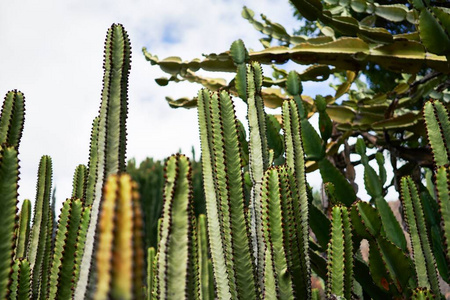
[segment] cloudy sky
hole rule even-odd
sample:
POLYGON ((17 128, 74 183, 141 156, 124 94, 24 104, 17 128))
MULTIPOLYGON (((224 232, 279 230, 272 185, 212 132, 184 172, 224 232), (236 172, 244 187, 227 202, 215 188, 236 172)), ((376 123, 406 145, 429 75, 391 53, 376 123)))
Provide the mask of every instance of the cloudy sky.
MULTIPOLYGON (((176 55, 188 60, 199 56, 203 53, 221 52, 228 49, 233 41, 240 38, 244 40, 248 48, 261 49, 258 39, 262 37, 240 14, 244 5, 254 10, 256 14, 265 13, 271 19, 284 25, 291 32, 298 24, 292 16, 293 11, 287 1, 271 0, 194 0, 188 1, 100 0, 24 1, 1 1, 0 9, 0 94, 4 95, 8 90, 19 89, 26 95, 26 118, 20 153, 21 166, 20 201, 25 198, 34 199, 38 163, 42 155, 50 155, 53 160, 53 177, 59 203, 70 196, 73 171, 79 163, 87 164, 91 124, 98 111, 102 84, 102 74, 103 44, 107 28, 113 23, 122 23, 128 31, 133 49, 129 91, 128 146, 127 157, 140 161, 148 156, 161 159, 180 150, 189 155, 192 146, 199 150, 196 110, 171 109, 164 100, 164 96, 179 97, 195 95, 200 86, 192 84, 171 84, 165 88, 157 86, 154 79, 165 75, 160 69, 146 62, 141 51, 143 46, 161 58, 176 55)), ((313 96, 324 88, 323 84, 306 84, 304 93, 313 96)), ((243 107, 237 103, 240 117, 244 116, 243 107)))

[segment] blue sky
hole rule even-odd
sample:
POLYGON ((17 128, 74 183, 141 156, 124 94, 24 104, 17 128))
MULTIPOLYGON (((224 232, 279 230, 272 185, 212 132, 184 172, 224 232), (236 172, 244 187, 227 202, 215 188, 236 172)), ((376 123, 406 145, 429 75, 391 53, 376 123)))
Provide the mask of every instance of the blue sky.
MULTIPOLYGON (((292 9, 287 1, 269 0, 235 1, 231 0, 153 1, 133 0, 125 1, 88 0, 48 1, 25 1, 1 1, 0 9, 0 95, 12 89, 20 89, 26 96, 26 118, 20 153, 21 166, 20 201, 25 198, 34 199, 38 163, 41 155, 50 155, 53 160, 53 177, 59 203, 70 196, 73 171, 79 163, 87 164, 91 124, 98 111, 102 84, 102 72, 103 46, 106 30, 113 23, 122 23, 129 33, 133 49, 132 66, 129 89, 128 148, 126 157, 141 160, 148 156, 161 159, 180 150, 189 155, 192 146, 199 150, 196 110, 171 109, 165 102, 165 95, 176 98, 195 95, 200 86, 193 84, 170 84, 165 88, 157 86, 154 79, 165 75, 162 71, 146 62, 140 49, 144 47, 161 58, 175 55, 187 59, 200 57, 202 53, 221 52, 228 49, 233 41, 240 38, 244 40, 248 48, 261 49, 258 39, 262 37, 240 14, 244 5, 254 10, 256 14, 265 13, 271 20, 282 23, 290 33, 298 24, 292 16, 292 9)), ((323 89, 324 84, 305 84, 305 94, 315 95, 319 87, 323 89)), ((242 120, 245 114, 243 105, 237 100, 238 115, 242 120)), ((316 176, 311 179, 316 187, 319 183, 316 176)))

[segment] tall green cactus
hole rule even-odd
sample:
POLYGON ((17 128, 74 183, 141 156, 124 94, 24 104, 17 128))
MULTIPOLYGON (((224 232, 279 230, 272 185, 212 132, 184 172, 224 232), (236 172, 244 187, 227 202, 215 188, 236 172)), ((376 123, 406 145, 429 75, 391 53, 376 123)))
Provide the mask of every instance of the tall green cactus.
POLYGON ((292 206, 293 214, 293 221, 296 225, 295 234, 298 240, 296 242, 299 248, 299 253, 297 254, 299 258, 297 262, 301 268, 301 272, 295 276, 297 296, 303 298, 309 298, 311 293, 310 280, 310 275, 309 246, 308 242, 309 238, 309 214, 307 188, 305 173, 305 165, 301 129, 301 122, 299 116, 297 103, 293 100, 283 102, 283 120, 286 156, 286 166, 292 169, 294 179, 291 183, 290 189, 293 194, 292 206))
POLYGON ((48 156, 43 156, 40 162, 38 172, 38 177, 36 197, 34 208, 33 224, 30 233, 27 255, 29 261, 32 274, 32 294, 34 298, 38 297, 40 286, 42 270, 46 259, 49 259, 43 256, 46 251, 49 230, 48 229, 49 221, 51 218, 50 203, 50 199, 52 180, 52 159, 48 156))
MULTIPOLYGON (((289 174, 292 178, 292 174, 284 166, 267 170, 263 179, 262 190, 262 228, 264 236, 265 247, 264 276, 264 294, 266 299, 294 299, 294 291, 293 280, 302 281, 307 273, 305 269, 302 270, 299 257, 300 256, 296 228, 297 225, 292 215, 292 195, 290 191, 289 180, 289 174)), ((305 287, 301 286, 304 290, 302 294, 307 291, 305 287)), ((302 292, 300 286, 296 291, 302 292)), ((303 285, 309 286, 304 281, 303 285)), ((299 294, 299 299, 303 296, 299 294)))
POLYGON ((4 299, 8 293, 9 275, 13 263, 14 247, 14 233, 16 225, 16 209, 18 193, 18 183, 19 175, 18 154, 15 147, 8 147, 2 146, 5 148, 0 148, 0 200, 1 204, 0 215, 0 271, 0 298, 4 299))
POLYGON ((420 198, 416 186, 410 177, 403 177, 401 180, 401 197, 404 210, 405 220, 408 226, 413 253, 413 259, 416 271, 418 286, 424 288, 430 288, 433 293, 438 295, 440 292, 439 282, 436 267, 436 262, 432 252, 430 240, 428 236, 420 198))
POLYGON ((86 191, 87 205, 92 204, 90 223, 87 233, 80 271, 79 279, 76 286, 75 299, 83 299, 88 287, 95 277, 95 264, 91 264, 91 259, 95 252, 95 236, 101 204, 103 186, 107 176, 119 172, 125 171, 126 126, 128 77, 130 68, 131 45, 128 36, 123 26, 119 24, 113 24, 107 33, 104 57, 104 70, 102 98, 98 122, 94 121, 94 127, 92 132, 93 146, 97 151, 91 149, 90 155, 94 157, 89 162, 89 176, 87 188, 94 189, 86 191), (91 172, 91 167, 96 173, 91 172))
POLYGON ((159 277, 157 291, 160 299, 199 299, 198 273, 198 263, 196 260, 197 253, 195 252, 196 244, 194 223, 192 224, 193 213, 191 205, 192 199, 191 170, 189 160, 184 156, 177 155, 169 158, 166 164, 166 180, 164 194, 163 219, 161 225, 159 246, 158 247, 157 276, 159 277))
POLYGON ((199 107, 198 111, 201 143, 202 147, 202 158, 205 194, 208 220, 208 230, 210 241, 214 274, 217 286, 218 295, 219 299, 237 298, 252 299, 256 298, 256 284, 250 244, 249 231, 244 213, 243 176, 241 172, 241 161, 238 140, 237 123, 231 98, 227 92, 223 92, 210 96, 208 91, 202 89, 198 96, 199 107))
POLYGON ((143 279, 144 255, 142 245, 142 216, 138 196, 136 192, 136 185, 126 173, 122 175, 113 175, 109 176, 105 185, 103 195, 103 202, 99 217, 98 234, 98 242, 95 261, 97 272, 94 295, 89 296, 95 299, 140 299, 143 295, 141 286, 143 279))
POLYGON ((12 268, 10 291, 9 299, 26 300, 31 298, 31 293, 30 284, 31 274, 30 265, 27 259, 16 259, 12 268))
POLYGON ((251 214, 251 228, 253 249, 257 264, 256 265, 258 274, 262 276, 262 271, 264 251, 264 246, 261 222, 261 190, 263 173, 269 167, 269 154, 268 143, 266 135, 266 117, 263 100, 261 95, 262 75, 262 71, 261 66, 257 63, 253 63, 247 67, 247 72, 246 76, 247 82, 247 104, 248 109, 247 114, 249 125, 249 172, 252 183, 252 187, 249 207, 251 214))
POLYGON ((82 223, 82 218, 84 210, 89 209, 89 207, 84 208, 81 199, 69 199, 64 202, 58 222, 58 226, 55 238, 55 244, 52 255, 49 279, 49 284, 47 290, 46 299, 66 299, 71 298, 74 286, 73 275, 74 269, 76 268, 75 263, 80 262, 74 257, 82 255, 77 250, 76 244, 78 235, 81 230, 80 225, 87 226, 82 223))
POLYGON ((25 111, 25 99, 23 93, 16 90, 14 90, 7 93, 4 100, 1 114, 0 119, 0 145, 5 144, 13 146, 17 149, 19 145, 22 134, 23 127, 24 123, 25 111))
POLYGON ((338 297, 343 297, 346 299, 352 299, 353 279, 353 261, 352 228, 347 208, 343 206, 333 206, 331 213, 331 234, 330 241, 327 252, 328 259, 327 268, 328 272, 327 277, 327 298, 338 297))

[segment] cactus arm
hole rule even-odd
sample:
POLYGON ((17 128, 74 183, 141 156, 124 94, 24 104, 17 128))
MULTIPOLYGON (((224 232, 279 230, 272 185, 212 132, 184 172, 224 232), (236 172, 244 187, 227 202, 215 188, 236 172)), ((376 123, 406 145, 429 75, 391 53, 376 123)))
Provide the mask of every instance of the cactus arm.
POLYGON ((98 145, 99 123, 99 117, 96 117, 93 122, 91 135, 88 167, 87 170, 87 174, 85 190, 83 196, 85 200, 85 205, 87 206, 92 205, 95 197, 95 186, 97 179, 98 173, 97 175, 98 161, 98 145))
POLYGON ((327 255, 328 259, 327 264, 327 297, 338 296, 345 297, 347 300, 351 298, 353 287, 353 262, 352 227, 350 220, 349 213, 346 207, 338 205, 333 207, 331 211, 331 226, 330 230, 331 234, 330 241, 327 251, 327 255))
POLYGON ((233 42, 230 48, 230 54, 236 67, 235 85, 239 96, 244 102, 247 102, 247 70, 246 63, 248 59, 248 53, 242 40, 238 40, 233 42))
MULTIPOLYGON (((430 191, 434 194, 434 190, 435 186, 433 183, 427 182, 427 185, 430 185, 430 190, 421 183, 419 190, 421 202, 423 209, 425 220, 431 241, 434 256, 435 256, 437 268, 442 279, 447 282, 449 281, 449 266, 446 259, 446 248, 444 241, 444 234, 442 230, 440 225, 441 221, 441 214, 439 210, 439 205, 438 201, 431 196, 430 191)), ((430 175, 431 171, 426 173, 430 175)))
POLYGON ((189 248, 189 235, 191 232, 191 216, 190 203, 192 195, 191 184, 191 169, 189 161, 185 156, 176 155, 169 158, 166 163, 166 181, 164 191, 163 220, 161 225, 160 238, 158 249, 157 278, 158 276, 158 292, 161 298, 170 299, 187 299, 188 271, 190 261, 189 248))
POLYGON ((30 231, 31 206, 31 200, 25 199, 22 204, 22 206, 19 217, 19 226, 17 230, 18 234, 17 234, 15 254, 15 259, 21 258, 25 258, 27 253, 26 253, 28 242, 29 235, 30 231))
POLYGON ((264 174, 262 190, 262 217, 265 243, 270 253, 265 265, 273 270, 269 274, 275 277, 277 295, 281 299, 293 299, 294 293, 291 277, 288 271, 288 260, 289 258, 287 246, 289 246, 289 233, 286 227, 290 220, 286 218, 290 207, 287 205, 291 204, 287 197, 289 192, 288 185, 282 182, 286 183, 286 174, 284 169, 271 168, 264 174))
POLYGON ((262 72, 261 66, 257 63, 252 63, 247 69, 247 111, 247 116, 249 124, 249 172, 252 183, 252 187, 250 201, 252 242, 254 255, 256 259, 256 265, 259 276, 262 276, 262 271, 264 251, 264 247, 263 236, 261 228, 261 183, 264 171, 269 167, 268 155, 268 145, 266 135, 266 120, 263 100, 261 96, 262 72))
POLYGON ((277 288, 274 268, 273 265, 273 259, 272 254, 268 246, 265 250, 265 254, 264 279, 264 289, 263 291, 264 299, 270 300, 274 299, 272 300, 278 299, 277 294, 277 288))
POLYGON ((440 101, 428 101, 425 105, 423 111, 425 121, 426 125, 429 143, 431 146, 434 157, 434 161, 437 166, 441 166, 445 165, 449 163, 450 155, 450 123, 447 110, 440 101))
POLYGON ((13 266, 13 271, 11 276, 12 282, 10 288, 10 294, 8 298, 9 299, 23 300, 27 300, 31 298, 30 287, 30 271, 31 273, 30 266, 28 260, 24 259, 16 259, 13 266))
POLYGON ((220 93, 220 101, 212 101, 212 113, 215 120, 213 130, 215 136, 214 143, 215 157, 216 179, 222 210, 222 220, 225 240, 229 236, 231 240, 227 246, 231 246, 231 250, 228 254, 236 260, 229 270, 234 272, 238 295, 246 299, 252 299, 256 297, 256 287, 254 275, 252 256, 250 252, 250 240, 244 213, 244 204, 243 175, 241 171, 241 161, 238 138, 237 123, 232 100, 228 93, 224 91, 220 93))
POLYGON ((450 241, 450 188, 449 184, 450 180, 450 172, 448 168, 444 167, 440 167, 437 171, 436 176, 436 186, 438 197, 441 215, 442 222, 443 226, 442 225, 444 236, 445 244, 447 245, 446 249, 447 261, 450 257, 450 247, 447 246, 450 241))
POLYGON ((299 262, 295 263, 294 269, 300 267, 301 278, 298 276, 293 276, 296 292, 298 297, 302 296, 308 298, 310 297, 310 264, 308 252, 309 228, 309 216, 307 188, 305 173, 305 165, 300 123, 297 105, 295 101, 292 100, 283 102, 283 123, 285 134, 286 165, 291 167, 294 176, 290 189, 293 193, 292 200, 293 220, 295 227, 296 244, 299 251, 298 256, 299 262))
MULTIPOLYGON (((87 289, 92 286, 95 275, 95 264, 91 264, 91 259, 94 255, 96 232, 102 194, 102 189, 107 176, 118 172, 125 171, 125 143, 126 145, 125 122, 127 99, 128 73, 130 68, 130 42, 127 34, 122 25, 113 24, 108 31, 105 44, 103 88, 98 125, 97 158, 98 163, 96 168, 94 189, 90 222, 86 238, 84 251, 81 264, 79 279, 76 286, 75 299, 79 300, 84 299, 87 289), (91 265, 94 266, 91 270, 91 265)), ((87 196, 87 204, 90 205, 90 200, 87 196)))
POLYGON ((147 286, 146 290, 147 294, 147 300, 151 300, 155 299, 153 294, 154 290, 155 264, 155 256, 156 252, 154 247, 150 247, 149 249, 148 247, 147 260, 147 286))
POLYGON ((50 281, 51 258, 54 245, 53 232, 54 234, 54 215, 53 217, 54 212, 52 209, 49 213, 49 217, 47 222, 46 231, 47 231, 45 239, 46 239, 45 244, 45 248, 44 250, 42 263, 41 272, 39 280, 39 288, 38 286, 39 299, 46 299, 49 285, 50 281))
POLYGON ((0 148, 0 197, 1 201, 0 218, 0 299, 6 298, 9 282, 9 275, 13 262, 14 232, 16 224, 16 217, 19 173, 18 156, 17 150, 13 147, 8 147, 6 148, 0 148))
POLYGON ((328 260, 327 261, 327 298, 330 298, 334 295, 344 297, 344 280, 345 270, 344 257, 346 249, 345 248, 345 241, 341 207, 337 206, 333 206, 331 214, 331 236, 327 251, 328 260))
POLYGON ((81 200, 77 199, 69 199, 64 202, 58 222, 58 227, 55 239, 55 246, 53 251, 52 262, 50 270, 50 278, 47 299, 67 299, 72 297, 73 280, 73 273, 74 265, 76 261, 75 257, 77 248, 76 247, 77 238, 80 224, 82 220, 83 206, 81 200))
MULTIPOLYGON (((143 214, 140 199, 139 200, 138 186, 136 182, 132 181, 131 183, 132 189, 131 193, 132 205, 132 234, 131 241, 133 250, 132 265, 132 293, 136 299, 142 299, 144 296, 142 286, 145 275, 144 266, 145 268, 144 253, 144 225, 143 214)), ((127 178, 121 180, 125 181, 123 185, 128 184, 131 177, 127 178)), ((124 242, 129 244, 129 241, 124 242)))
POLYGON ((342 221, 344 237, 344 245, 345 251, 343 259, 345 264, 344 267, 344 295, 346 299, 351 299, 353 290, 353 280, 354 282, 353 273, 353 253, 352 230, 352 226, 348 210, 343 208, 342 213, 342 221))
POLYGON ((142 282, 141 272, 135 273, 134 266, 143 268, 143 250, 136 251, 134 246, 136 237, 142 239, 142 236, 135 236, 137 232, 141 231, 142 221, 140 215, 135 213, 138 202, 136 198, 135 185, 128 174, 114 175, 109 176, 105 185, 103 196, 103 202, 99 222, 99 235, 98 248, 96 254, 97 273, 96 280, 96 288, 94 299, 141 299, 141 287, 134 287, 136 281, 142 282))
POLYGON ((96 262, 98 266, 97 271, 98 282, 97 280, 95 299, 106 299, 109 293, 112 277, 113 243, 115 226, 114 217, 115 212, 117 209, 116 197, 118 192, 118 184, 117 179, 111 176, 105 185, 104 192, 104 197, 102 205, 98 227, 100 238, 99 236, 98 248, 96 252, 97 258, 96 262))
POLYGON ((76 247, 74 262, 73 271, 73 282, 76 283, 79 277, 80 267, 84 248, 85 240, 89 223, 91 208, 90 206, 85 206, 82 213, 81 219, 79 225, 76 241, 75 247, 76 247))
POLYGON ((32 289, 33 297, 37 297, 38 290, 44 255, 47 238, 47 227, 50 216, 50 199, 52 175, 52 162, 50 156, 42 156, 39 166, 36 199, 34 209, 33 225, 31 229, 28 247, 28 258, 32 272, 32 289))
POLYGON ((419 196, 416 186, 410 177, 403 177, 401 180, 401 197, 404 210, 404 214, 406 222, 408 225, 413 252, 413 259, 416 270, 417 282, 420 287, 430 288, 435 294, 439 294, 440 290, 437 273, 435 259, 431 249, 427 233, 427 229, 419 196))
POLYGON ((5 97, 0 118, 0 145, 5 143, 18 149, 22 133, 24 123, 25 111, 25 98, 22 92, 14 90, 7 93, 5 97))
POLYGON ((70 197, 77 199, 82 199, 84 195, 84 192, 86 188, 86 182, 87 170, 85 165, 79 164, 76 168, 75 173, 74 171, 72 190, 72 196, 70 197))
POLYGON ((216 193, 215 189, 213 167, 213 150, 210 142, 211 138, 211 131, 210 106, 211 98, 207 90, 201 90, 198 94, 198 115, 202 155, 202 168, 207 214, 208 235, 211 252, 211 256, 213 271, 217 289, 217 295, 219 299, 231 299, 230 289, 228 285, 228 281, 225 261, 224 257, 224 247, 221 235, 221 226, 219 218, 219 212, 216 193))
POLYGON ((200 299, 207 300, 211 299, 215 295, 210 295, 209 278, 208 250, 206 229, 207 231, 206 219, 206 215, 198 215, 198 249, 199 265, 200 269, 199 273, 200 281, 200 299))

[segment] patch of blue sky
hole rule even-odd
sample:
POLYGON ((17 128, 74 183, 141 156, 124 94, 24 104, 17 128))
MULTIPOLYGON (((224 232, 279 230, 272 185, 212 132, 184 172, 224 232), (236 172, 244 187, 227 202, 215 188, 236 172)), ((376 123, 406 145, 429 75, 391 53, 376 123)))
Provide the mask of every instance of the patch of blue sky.
POLYGON ((182 39, 180 35, 180 25, 179 25, 172 23, 171 23, 164 25, 162 37, 162 42, 168 44, 175 44, 179 43, 183 40, 182 39))

